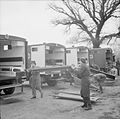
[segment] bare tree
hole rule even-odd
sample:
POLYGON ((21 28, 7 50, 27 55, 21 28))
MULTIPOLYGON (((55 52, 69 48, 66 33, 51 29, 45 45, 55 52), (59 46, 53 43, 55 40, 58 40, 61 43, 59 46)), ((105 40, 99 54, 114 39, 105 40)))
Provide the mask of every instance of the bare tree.
POLYGON ((82 41, 87 41, 92 42, 94 48, 96 48, 100 47, 100 44, 107 39, 111 39, 112 37, 116 37, 120 35, 120 31, 119 29, 117 33, 112 33, 106 34, 108 33, 103 33, 103 28, 105 24, 108 20, 112 18, 118 19, 120 18, 119 14, 120 10, 120 0, 58 0, 61 1, 61 6, 53 3, 49 4, 50 8, 62 16, 63 14, 63 17, 56 19, 55 19, 53 23, 56 25, 60 25, 59 24, 66 26, 66 27, 69 31, 73 25, 77 26, 78 31, 79 29, 80 36, 82 36, 83 37, 78 40, 82 41), (83 34, 85 35, 82 35, 83 34))

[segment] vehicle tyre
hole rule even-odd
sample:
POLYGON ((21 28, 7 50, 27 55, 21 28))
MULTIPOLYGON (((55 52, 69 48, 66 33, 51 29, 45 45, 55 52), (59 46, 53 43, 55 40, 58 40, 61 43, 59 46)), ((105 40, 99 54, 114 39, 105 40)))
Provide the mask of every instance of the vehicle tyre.
POLYGON ((11 87, 13 88, 8 88, 3 90, 3 91, 6 95, 11 94, 13 94, 15 90, 15 87, 11 87))
POLYGON ((54 86, 58 83, 57 82, 56 80, 50 80, 48 81, 47 82, 48 86, 54 86))

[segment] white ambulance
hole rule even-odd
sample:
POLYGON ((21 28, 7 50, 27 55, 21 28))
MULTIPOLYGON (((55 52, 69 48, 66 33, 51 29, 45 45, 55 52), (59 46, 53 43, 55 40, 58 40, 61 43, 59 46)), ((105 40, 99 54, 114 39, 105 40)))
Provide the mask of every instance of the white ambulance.
MULTIPOLYGON (((30 45, 28 49, 29 49, 28 54, 29 58, 29 62, 31 61, 35 61, 37 66, 41 67, 42 68, 49 67, 62 66, 66 65, 66 53, 65 55, 66 50, 64 46, 60 44, 52 43, 42 43, 44 44, 40 44, 30 45)), ((48 82, 46 83, 50 86, 54 86, 57 82, 56 78, 57 79, 59 79, 61 76, 61 71, 59 70, 55 71, 40 72, 42 73, 40 74, 43 78, 43 81, 41 82, 48 82)))

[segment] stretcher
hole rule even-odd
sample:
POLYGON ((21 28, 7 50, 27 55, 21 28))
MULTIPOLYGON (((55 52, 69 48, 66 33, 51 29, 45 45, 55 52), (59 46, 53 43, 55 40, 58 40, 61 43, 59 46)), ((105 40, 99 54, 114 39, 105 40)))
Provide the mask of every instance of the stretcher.
POLYGON ((38 71, 42 72, 53 71, 63 70, 71 68, 71 66, 51 66, 49 67, 44 67, 36 68, 32 69, 34 68, 27 69, 30 71, 38 71))
MULTIPOLYGON (((63 93, 65 92, 60 92, 60 93, 52 95, 54 97, 58 99, 63 99, 70 100, 79 101, 83 101, 83 99, 80 95, 79 93, 79 95, 70 93, 65 93, 67 92, 63 93)), ((94 103, 96 102, 101 98, 97 97, 90 97, 91 103, 94 103)))

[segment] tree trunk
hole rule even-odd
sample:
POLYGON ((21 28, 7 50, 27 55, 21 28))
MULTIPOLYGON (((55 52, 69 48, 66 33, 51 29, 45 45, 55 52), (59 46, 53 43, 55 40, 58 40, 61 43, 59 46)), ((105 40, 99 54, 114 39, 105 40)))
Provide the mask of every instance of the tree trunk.
POLYGON ((93 48, 99 48, 100 46, 100 42, 97 40, 96 39, 93 43, 93 48))

